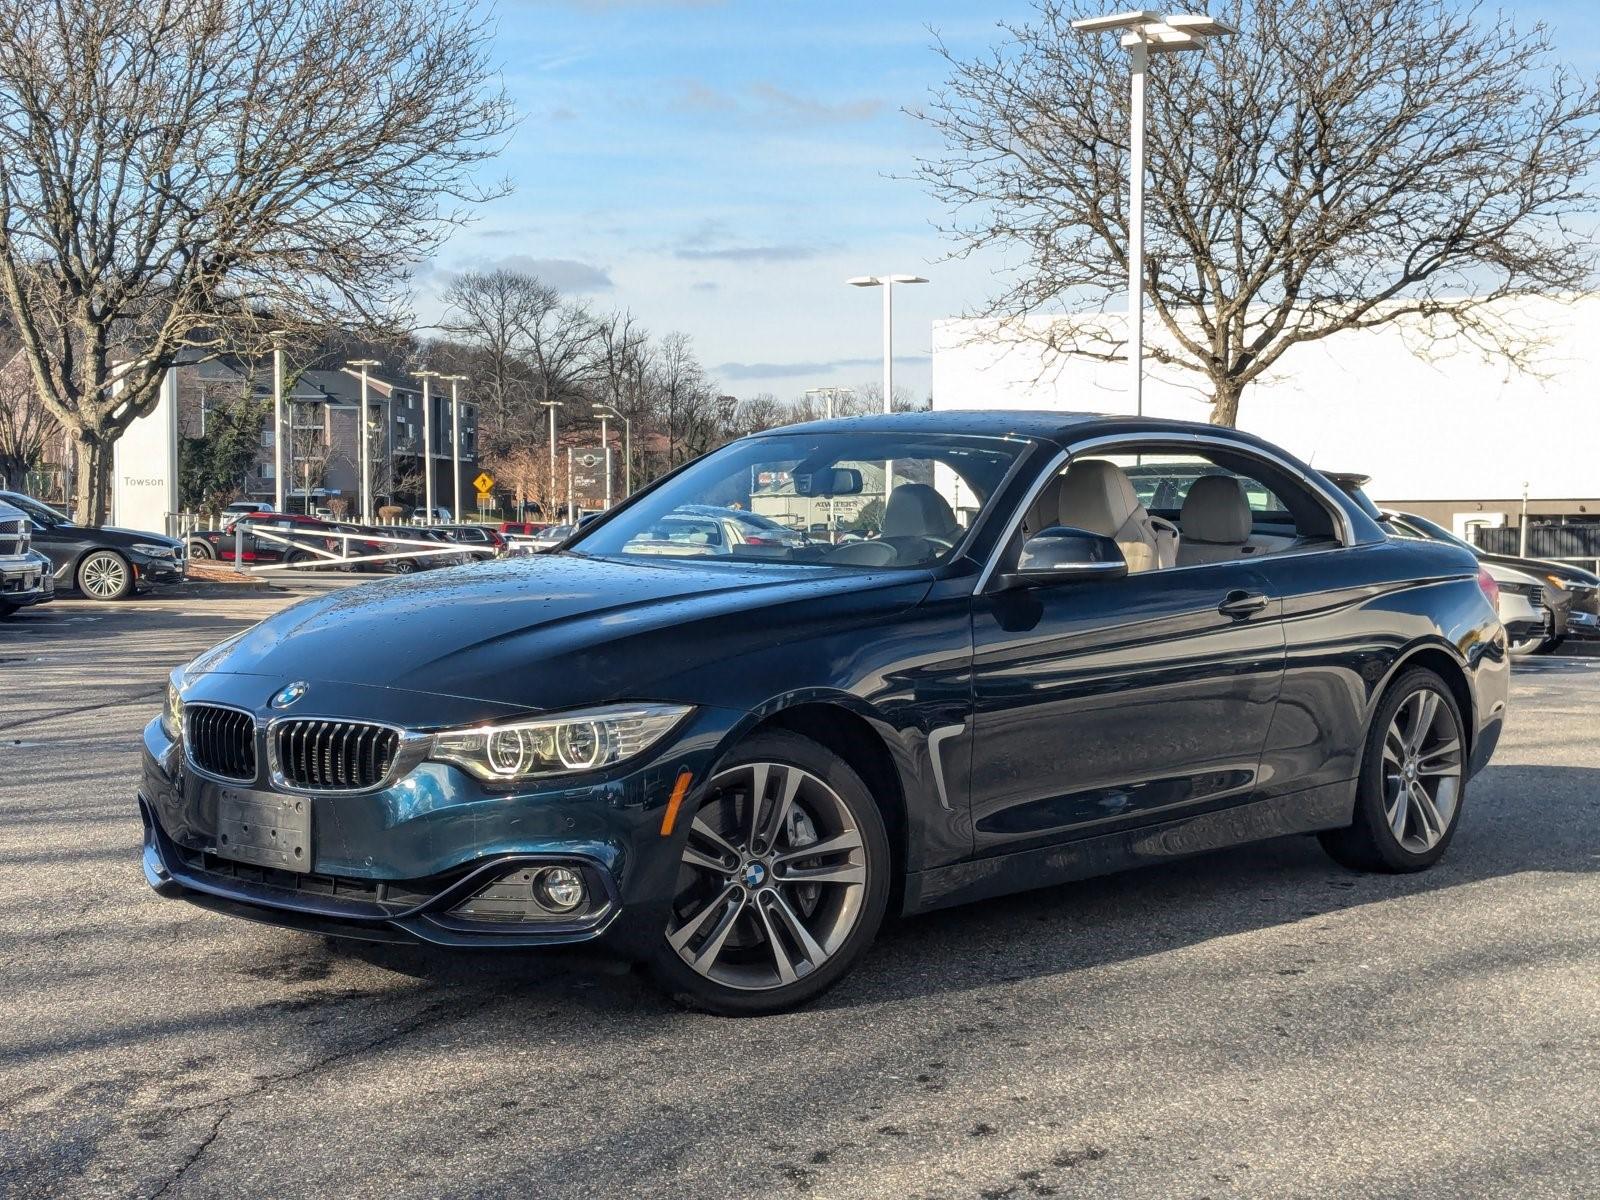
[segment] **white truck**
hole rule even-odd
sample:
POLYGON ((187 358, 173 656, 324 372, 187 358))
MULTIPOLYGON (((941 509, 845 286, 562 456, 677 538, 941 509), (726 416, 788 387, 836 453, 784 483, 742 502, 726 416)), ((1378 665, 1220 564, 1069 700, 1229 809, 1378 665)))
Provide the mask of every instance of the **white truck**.
POLYGON ((49 559, 31 548, 31 525, 26 513, 0 500, 0 620, 8 617, 20 608, 53 599, 55 582, 49 559))

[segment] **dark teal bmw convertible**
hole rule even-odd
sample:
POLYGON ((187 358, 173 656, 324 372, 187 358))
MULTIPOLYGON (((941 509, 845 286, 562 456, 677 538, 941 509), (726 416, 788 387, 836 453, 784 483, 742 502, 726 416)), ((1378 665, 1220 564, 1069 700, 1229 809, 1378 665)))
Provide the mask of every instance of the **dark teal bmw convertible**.
POLYGON ((1089 415, 974 411, 886 416, 795 426, 735 442, 657 482, 544 555, 366 584, 294 606, 173 671, 165 712, 147 727, 140 796, 146 876, 156 891, 224 913, 330 935, 467 947, 533 948, 593 941, 646 964, 673 996, 718 1013, 768 1013, 815 997, 858 963, 888 912, 917 912, 1280 835, 1315 834, 1338 861, 1364 871, 1419 871, 1441 858, 1463 817, 1467 783, 1493 753, 1505 712, 1509 660, 1489 581, 1464 549, 1386 536, 1356 504, 1306 465, 1252 436, 1211 426, 1089 415), (788 530, 782 537, 730 535, 741 511, 788 530))

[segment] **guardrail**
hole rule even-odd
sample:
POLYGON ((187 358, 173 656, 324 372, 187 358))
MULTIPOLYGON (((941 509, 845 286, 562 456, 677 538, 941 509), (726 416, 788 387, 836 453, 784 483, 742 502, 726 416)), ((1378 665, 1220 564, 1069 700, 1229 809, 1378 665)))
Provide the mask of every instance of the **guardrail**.
POLYGON ((331 567, 341 568, 370 563, 387 563, 447 556, 458 561, 468 561, 482 557, 465 546, 364 532, 326 531, 287 532, 283 534, 249 527, 248 521, 238 521, 234 527, 234 564, 237 569, 258 573, 331 567), (247 530, 252 538, 268 540, 317 557, 311 559, 274 563, 245 565, 243 561, 243 540, 247 530), (351 541, 367 544, 407 546, 423 549, 371 554, 350 554, 351 541), (340 541, 340 551, 336 553, 321 545, 298 539, 314 539, 323 543, 335 540, 340 541))

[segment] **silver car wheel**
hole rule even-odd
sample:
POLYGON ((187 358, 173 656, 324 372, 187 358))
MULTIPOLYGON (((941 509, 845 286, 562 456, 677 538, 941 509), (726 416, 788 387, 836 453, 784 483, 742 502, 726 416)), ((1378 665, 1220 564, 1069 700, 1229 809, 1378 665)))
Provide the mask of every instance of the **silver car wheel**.
POLYGON ((668 945, 697 973, 720 984, 743 990, 767 990, 786 986, 815 972, 842 947, 861 917, 868 870, 862 832, 840 794, 815 775, 788 764, 761 762, 733 767, 713 778, 689 831, 667 934, 668 945))
POLYGON ((1384 738, 1382 772, 1386 821, 1397 843, 1407 852, 1424 854, 1443 838, 1455 818, 1461 792, 1463 767, 1461 730, 1450 706, 1431 688, 1421 688, 1411 694, 1399 708, 1384 738))
POLYGON ((98 551, 88 555, 79 568, 79 585, 85 594, 96 600, 112 600, 118 598, 127 592, 129 577, 129 566, 119 555, 108 551, 98 551))

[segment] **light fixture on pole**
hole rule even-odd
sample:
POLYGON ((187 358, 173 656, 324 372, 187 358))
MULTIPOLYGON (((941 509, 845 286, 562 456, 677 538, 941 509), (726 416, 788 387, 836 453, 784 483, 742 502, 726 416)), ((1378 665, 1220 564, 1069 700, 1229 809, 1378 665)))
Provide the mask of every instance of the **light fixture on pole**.
POLYGON ((468 376, 464 374, 454 374, 441 377, 451 384, 451 439, 453 470, 453 489, 450 510, 452 519, 458 519, 462 492, 459 408, 459 385, 467 381, 468 376))
MULTIPOLYGON (((547 409, 549 416, 549 493, 553 502, 556 498, 556 410, 563 406, 564 402, 545 399, 538 403, 547 409)), ((571 489, 570 470, 570 453, 569 456, 569 494, 571 489)), ((569 496, 569 517, 571 504, 569 496)))
POLYGON ((360 409, 358 423, 359 437, 360 493, 361 518, 363 523, 370 524, 372 520, 371 507, 370 432, 368 425, 369 369, 381 365, 378 360, 369 359, 347 361, 347 368, 360 370, 360 409))
POLYGON ((442 377, 439 372, 429 369, 413 372, 413 376, 422 380, 423 433, 422 444, 425 484, 425 522, 430 525, 435 522, 435 497, 432 430, 431 380, 442 377))
POLYGON ((1136 415, 1142 415, 1143 343, 1145 120, 1145 85, 1150 54, 1201 50, 1210 37, 1231 35, 1238 31, 1226 23, 1204 14, 1162 14, 1144 9, 1123 13, 1073 21, 1072 28, 1081 34, 1120 33, 1120 44, 1130 52, 1130 185, 1127 268, 1129 343, 1132 395, 1136 415))
MULTIPOLYGON (((618 409, 596 402, 593 408, 593 415, 601 418, 603 423, 607 416, 622 421, 624 428, 624 500, 631 494, 631 420, 618 409)), ((603 433, 604 437, 604 424, 602 424, 603 433)))

